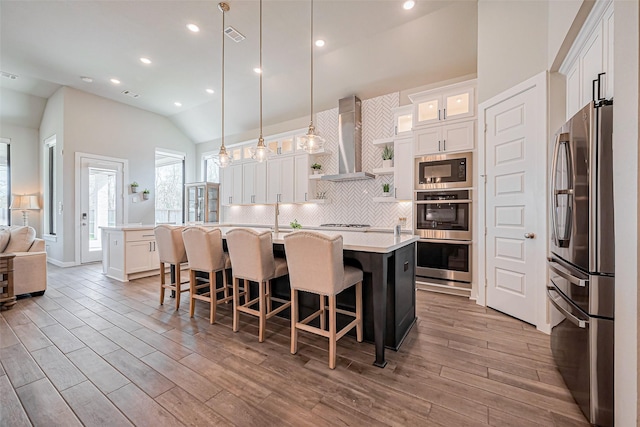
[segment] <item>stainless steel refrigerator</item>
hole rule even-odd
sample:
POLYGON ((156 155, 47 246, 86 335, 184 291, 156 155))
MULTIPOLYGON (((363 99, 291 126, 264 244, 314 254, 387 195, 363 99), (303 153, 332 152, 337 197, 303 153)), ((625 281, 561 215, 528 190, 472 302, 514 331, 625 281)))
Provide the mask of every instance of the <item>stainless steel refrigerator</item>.
POLYGON ((548 297, 552 304, 551 317, 552 322, 551 345, 554 358, 566 384, 585 415, 592 424, 613 427, 614 314, 614 240, 612 144, 612 101, 601 101, 587 105, 565 124, 558 132, 552 144, 553 159, 550 172, 551 220, 548 297))

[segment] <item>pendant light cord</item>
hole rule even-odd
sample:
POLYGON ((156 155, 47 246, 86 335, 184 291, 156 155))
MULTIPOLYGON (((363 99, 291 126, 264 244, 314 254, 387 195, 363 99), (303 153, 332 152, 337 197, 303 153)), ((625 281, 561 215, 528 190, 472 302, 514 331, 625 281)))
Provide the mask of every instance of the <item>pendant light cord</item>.
POLYGON ((263 98, 262 100, 263 92, 263 70, 262 47, 262 0, 260 0, 260 35, 259 39, 260 47, 260 74, 259 78, 260 92, 260 130, 259 145, 261 140, 263 140, 263 116, 262 118, 263 110, 263 98))
POLYGON ((224 143, 224 139, 225 131, 224 133, 225 119, 224 103, 225 99, 225 35, 224 31, 225 27, 225 11, 226 10, 222 9, 222 29, 221 33, 222 37, 222 66, 221 81, 222 85, 221 90, 221 103, 222 115, 221 113, 222 121, 221 128, 222 134, 221 138, 222 142, 221 147, 226 148, 224 143))
POLYGON ((311 15, 310 30, 310 48, 311 46, 310 53, 311 51, 310 60, 311 67, 310 74, 310 121, 312 127, 313 125, 313 116, 314 94, 313 86, 314 84, 314 59, 313 36, 314 33, 313 28, 314 2, 311 0, 311 12, 310 17, 311 15))

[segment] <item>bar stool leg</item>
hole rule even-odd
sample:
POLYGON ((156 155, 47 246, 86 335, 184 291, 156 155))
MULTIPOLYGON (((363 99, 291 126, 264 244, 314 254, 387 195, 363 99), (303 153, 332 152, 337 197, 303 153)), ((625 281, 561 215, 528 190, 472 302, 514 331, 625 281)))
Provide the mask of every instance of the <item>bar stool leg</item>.
POLYGON ((229 291, 228 287, 227 274, 227 270, 225 269, 224 268, 222 272, 223 280, 224 292, 225 304, 228 304, 229 291))
POLYGON ((165 292, 165 287, 164 289, 165 283, 165 276, 164 263, 160 262, 160 305, 163 305, 165 292))
POLYGON ((267 282, 259 282, 259 342, 264 342, 265 335, 266 321, 266 288, 267 282))
POLYGON ((234 332, 238 332, 239 313, 238 309, 239 301, 239 279, 233 276, 233 318, 232 327, 234 332))
POLYGON ((190 270, 190 317, 193 318, 194 316, 195 304, 195 300, 194 296, 196 291, 195 285, 196 281, 195 271, 194 270, 190 270))
POLYGON ((362 282, 358 282, 356 285, 356 318, 358 322, 356 325, 357 342, 363 342, 363 330, 362 307, 362 282))
POLYGON ((326 305, 325 296, 321 294, 319 295, 320 299, 320 308, 321 312, 320 317, 320 327, 323 331, 326 330, 326 305))
POLYGON ((298 311, 297 290, 291 288, 291 354, 297 354, 297 341, 298 333, 296 325, 298 321, 298 311))
POLYGON ((213 271, 209 271, 210 303, 210 324, 215 323, 216 309, 217 304, 216 291, 216 273, 213 271))
POLYGON ((335 369, 336 363, 336 335, 337 337, 336 328, 336 295, 328 295, 329 303, 329 365, 330 369, 335 369))
POLYGON ((178 263, 175 267, 175 276, 176 284, 175 282, 176 292, 176 311, 179 310, 180 302, 181 287, 180 266, 178 263))

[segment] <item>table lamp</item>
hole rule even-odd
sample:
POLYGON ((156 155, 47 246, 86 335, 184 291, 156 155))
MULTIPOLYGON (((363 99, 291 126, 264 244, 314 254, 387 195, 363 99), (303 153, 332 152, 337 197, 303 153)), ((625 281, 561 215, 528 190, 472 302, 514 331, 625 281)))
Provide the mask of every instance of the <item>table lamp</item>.
POLYGON ((38 196, 34 195, 13 195, 12 205, 11 203, 10 209, 15 210, 21 210, 23 215, 23 225, 28 227, 28 217, 29 213, 28 210, 37 210, 41 209, 38 196))

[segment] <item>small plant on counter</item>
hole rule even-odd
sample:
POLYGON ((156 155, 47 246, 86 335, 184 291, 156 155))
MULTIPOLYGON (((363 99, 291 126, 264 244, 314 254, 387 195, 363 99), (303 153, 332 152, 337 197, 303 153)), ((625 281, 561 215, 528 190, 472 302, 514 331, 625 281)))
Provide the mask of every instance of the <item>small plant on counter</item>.
POLYGON ((382 183, 383 192, 386 195, 388 195, 390 190, 390 184, 388 183, 384 183, 383 185, 382 183))
POLYGON ((383 150, 382 155, 382 159, 385 160, 392 160, 393 158, 394 151, 393 148, 387 145, 383 150))
POLYGON ((297 230, 302 228, 302 225, 299 223, 298 223, 297 219, 294 219, 294 221, 290 222, 290 225, 292 229, 297 230))
POLYGON ((130 185, 132 193, 136 193, 139 185, 136 181, 133 181, 130 185))

